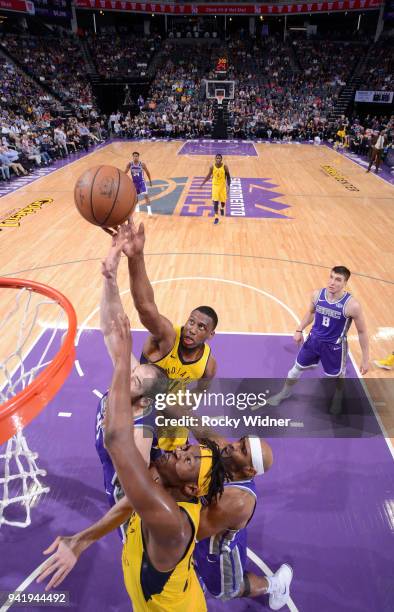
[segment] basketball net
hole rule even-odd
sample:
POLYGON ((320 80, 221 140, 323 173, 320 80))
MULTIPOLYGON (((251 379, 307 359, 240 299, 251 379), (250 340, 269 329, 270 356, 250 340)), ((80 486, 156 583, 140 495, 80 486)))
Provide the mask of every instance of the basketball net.
POLYGON ((217 95, 216 94, 216 98, 219 106, 222 106, 223 101, 224 97, 225 96, 217 95))
MULTIPOLYGON (((0 449, 0 527, 5 524, 23 528, 31 524, 31 509, 43 494, 48 493, 50 489, 43 480, 47 473, 37 465, 38 454, 29 448, 23 429, 45 405, 45 400, 37 409, 37 391, 34 400, 34 407, 22 395, 32 382, 50 366, 56 355, 63 351, 62 345, 68 328, 67 319, 68 313, 60 303, 53 298, 37 293, 37 289, 26 287, 20 288, 15 294, 15 287, 11 290, 3 286, 7 279, 1 279, 1 294, 8 311, 0 323, 0 338, 14 334, 10 341, 14 348, 0 364, 0 373, 1 427, 2 441, 7 437, 6 420, 11 420, 14 427, 13 434, 0 449), (67 330, 60 334, 58 330, 67 330)), ((42 375, 43 385, 47 392, 47 402, 53 395, 50 382, 42 375)), ((54 378, 54 373, 48 373, 48 377, 54 378)))

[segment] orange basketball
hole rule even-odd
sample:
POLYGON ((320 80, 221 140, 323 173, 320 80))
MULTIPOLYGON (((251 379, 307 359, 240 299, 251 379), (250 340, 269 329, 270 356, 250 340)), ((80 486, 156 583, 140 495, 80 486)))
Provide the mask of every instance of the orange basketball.
POLYGON ((84 218, 91 223, 103 227, 113 227, 124 222, 133 211, 137 202, 137 194, 133 181, 122 171, 115 167, 107 165, 91 167, 81 175, 75 184, 74 193, 74 198, 77 209, 84 218))

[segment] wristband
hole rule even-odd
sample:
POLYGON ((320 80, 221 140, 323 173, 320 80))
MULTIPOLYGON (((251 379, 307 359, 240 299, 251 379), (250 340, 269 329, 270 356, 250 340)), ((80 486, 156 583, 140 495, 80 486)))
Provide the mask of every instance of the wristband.
POLYGON ((298 332, 299 333, 303 333, 303 330, 296 330, 296 334, 298 332))

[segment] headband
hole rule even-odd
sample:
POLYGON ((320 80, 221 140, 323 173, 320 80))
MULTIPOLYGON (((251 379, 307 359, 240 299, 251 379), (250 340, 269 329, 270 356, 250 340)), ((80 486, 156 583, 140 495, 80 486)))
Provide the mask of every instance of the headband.
POLYGON ((198 495, 203 496, 207 494, 209 489, 210 482, 211 480, 210 475, 212 468, 213 463, 212 452, 210 449, 200 444, 200 467, 198 479, 198 495))
POLYGON ((251 451, 251 458, 253 467, 256 471, 257 475, 264 474, 264 467, 263 454, 260 439, 256 437, 248 437, 249 442, 251 451))

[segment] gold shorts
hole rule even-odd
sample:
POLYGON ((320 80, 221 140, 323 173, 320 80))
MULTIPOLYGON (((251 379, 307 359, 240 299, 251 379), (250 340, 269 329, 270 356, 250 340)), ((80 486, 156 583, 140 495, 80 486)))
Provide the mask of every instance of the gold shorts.
POLYGON ((215 187, 212 187, 212 200, 215 201, 222 202, 226 202, 227 196, 226 188, 225 186, 221 186, 217 187, 213 186, 215 187))

